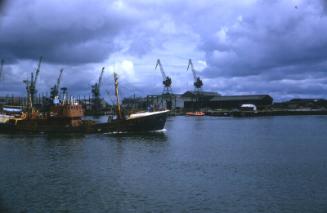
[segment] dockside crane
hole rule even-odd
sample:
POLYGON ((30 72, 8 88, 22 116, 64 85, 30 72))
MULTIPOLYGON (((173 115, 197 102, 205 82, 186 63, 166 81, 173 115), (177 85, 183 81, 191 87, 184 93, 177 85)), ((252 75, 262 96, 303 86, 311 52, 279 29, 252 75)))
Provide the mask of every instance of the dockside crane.
POLYGON ((50 95, 50 99, 53 100, 58 96, 59 96, 59 92, 61 80, 62 78, 62 74, 64 70, 63 67, 60 71, 59 76, 55 85, 51 88, 50 95))
POLYGON ((170 94, 172 93, 171 84, 172 86, 172 81, 170 77, 166 75, 162 65, 160 59, 157 59, 157 62, 155 68, 156 70, 159 65, 160 71, 161 73, 163 78, 163 82, 162 82, 164 86, 163 93, 164 94, 170 94))
POLYGON ((189 59, 189 61, 187 69, 188 71, 190 67, 193 74, 194 82, 193 84, 196 92, 200 92, 202 88, 203 84, 202 80, 196 75, 196 70, 195 70, 191 59, 189 59))
POLYGON ((92 88, 92 92, 93 98, 100 98, 100 88, 101 90, 102 81, 104 70, 105 68, 103 67, 99 77, 98 82, 93 85, 92 88))
POLYGON ((172 100, 174 95, 172 93, 172 87, 171 89, 172 83, 172 79, 168 76, 166 74, 161 63, 160 59, 157 59, 157 62, 155 68, 156 70, 158 66, 159 66, 161 74, 162 74, 163 81, 162 82, 164 87, 162 93, 160 103, 161 101, 161 107, 163 107, 167 109, 172 109, 172 100))
POLYGON ((29 80, 24 80, 23 82, 25 83, 26 87, 28 102, 28 106, 31 110, 32 109, 34 101, 35 101, 35 96, 37 92, 36 87, 36 85, 40 71, 40 67, 42 62, 42 55, 39 60, 37 68, 35 72, 35 76, 33 72, 31 74, 31 79, 29 80))
POLYGON ((5 60, 1 59, 0 66, 0 80, 2 80, 2 75, 3 69, 4 61, 5 60))
POLYGON ((33 102, 36 95, 37 91, 36 89, 36 85, 40 71, 40 69, 42 61, 42 55, 39 60, 39 62, 36 70, 34 80, 33 77, 33 73, 31 73, 31 81, 30 88, 31 98, 33 102))
POLYGON ((102 69, 99 77, 98 82, 93 85, 92 84, 92 89, 93 105, 93 110, 98 110, 100 109, 101 101, 101 95, 100 91, 101 89, 103 76, 105 67, 102 67, 102 69))
POLYGON ((194 83, 193 82, 195 94, 194 99, 195 97, 195 103, 193 103, 193 109, 194 111, 200 109, 202 105, 201 96, 201 92, 203 84, 202 80, 196 74, 196 70, 195 70, 191 59, 189 59, 189 61, 187 69, 188 71, 191 67, 191 70, 193 75, 194 83))

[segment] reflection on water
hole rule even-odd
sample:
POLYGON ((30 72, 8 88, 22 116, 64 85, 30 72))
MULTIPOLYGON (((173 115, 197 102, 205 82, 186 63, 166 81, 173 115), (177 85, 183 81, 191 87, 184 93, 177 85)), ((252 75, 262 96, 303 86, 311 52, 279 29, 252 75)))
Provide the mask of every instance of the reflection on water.
POLYGON ((315 116, 299 117, 236 118, 197 117, 169 117, 166 127, 168 131, 136 134, 127 133, 117 134, 54 134, 0 135, 0 212, 148 212, 300 212, 326 212, 327 191, 325 186, 327 179, 326 130, 327 116, 315 116))
POLYGON ((151 132, 145 133, 147 132, 142 132, 140 133, 111 133, 105 134, 108 138, 112 139, 125 140, 133 140, 143 142, 152 142, 150 143, 157 142, 166 142, 168 138, 165 132, 151 132))

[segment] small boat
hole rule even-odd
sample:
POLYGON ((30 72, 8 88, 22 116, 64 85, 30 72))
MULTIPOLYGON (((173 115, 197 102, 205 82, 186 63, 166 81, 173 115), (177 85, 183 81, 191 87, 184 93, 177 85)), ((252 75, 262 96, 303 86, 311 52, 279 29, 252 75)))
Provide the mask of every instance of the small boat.
POLYGON ((197 111, 195 112, 186 112, 186 115, 189 116, 203 116, 206 114, 203 112, 197 111))
POLYGON ((114 73, 115 88, 116 104, 116 114, 115 118, 108 116, 108 123, 96 124, 95 127, 97 132, 140 132, 155 131, 164 129, 169 110, 165 110, 150 112, 141 112, 129 114, 129 115, 125 117, 120 105, 118 89, 118 77, 116 73, 114 73))
POLYGON ((135 113, 130 115, 125 118, 121 119, 118 118, 110 120, 106 123, 101 123, 94 125, 95 129, 95 132, 111 133, 113 132, 117 133, 132 132, 143 132, 163 130, 165 125, 169 110, 161 110, 163 111, 139 113, 135 113))

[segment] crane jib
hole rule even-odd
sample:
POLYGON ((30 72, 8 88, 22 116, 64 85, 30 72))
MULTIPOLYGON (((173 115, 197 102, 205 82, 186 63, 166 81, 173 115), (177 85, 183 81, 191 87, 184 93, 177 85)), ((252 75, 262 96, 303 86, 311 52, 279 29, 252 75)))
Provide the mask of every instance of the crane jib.
POLYGON ((34 80, 34 84, 36 84, 39 74, 42 61, 43 57, 41 56, 39 60, 38 67, 37 67, 34 80))
POLYGON ((201 79, 199 78, 201 77, 197 77, 196 72, 196 70, 195 70, 191 59, 189 59, 189 61, 188 65, 187 70, 191 67, 192 72, 194 80, 194 85, 196 89, 201 89, 201 88, 203 85, 203 83, 201 79))
POLYGON ((155 67, 156 70, 158 66, 159 66, 161 74, 162 74, 163 80, 166 80, 167 78, 167 77, 164 70, 162 65, 160 59, 158 59, 155 67))

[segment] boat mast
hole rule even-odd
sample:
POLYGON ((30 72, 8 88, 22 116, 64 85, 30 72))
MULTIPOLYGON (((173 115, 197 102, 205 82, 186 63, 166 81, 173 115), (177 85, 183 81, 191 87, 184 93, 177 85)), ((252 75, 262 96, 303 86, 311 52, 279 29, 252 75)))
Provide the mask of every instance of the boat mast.
POLYGON ((114 71, 114 76, 115 88, 115 92, 117 108, 117 115, 119 119, 122 119, 122 115, 121 110, 119 98, 118 85, 118 76, 114 71))

